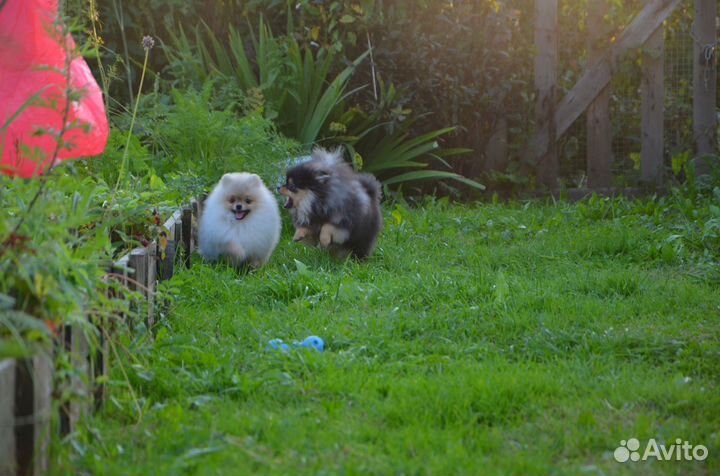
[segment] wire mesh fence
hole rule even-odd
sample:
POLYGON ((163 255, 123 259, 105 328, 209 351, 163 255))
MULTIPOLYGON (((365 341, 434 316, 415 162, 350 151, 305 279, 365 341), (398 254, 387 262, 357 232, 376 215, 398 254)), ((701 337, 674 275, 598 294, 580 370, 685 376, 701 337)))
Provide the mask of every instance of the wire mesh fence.
MULTIPOLYGON (((663 161, 666 168, 670 170, 673 157, 693 152, 693 60, 694 50, 692 1, 687 0, 675 10, 664 26, 664 130, 663 161)), ((611 82, 610 116, 612 125, 612 170, 616 185, 625 186, 637 183, 639 176, 641 145, 641 87, 643 50, 627 54, 620 63, 611 82)), ((561 179, 567 186, 582 187, 586 182, 587 123, 584 113, 558 141, 558 155, 561 179)), ((581 47, 583 31, 579 28, 573 31, 561 30, 558 41, 560 53, 559 78, 561 90, 567 91, 572 86, 571 82, 579 75, 587 64, 587 48, 581 47)), ((715 105, 720 108, 720 101, 715 105)))

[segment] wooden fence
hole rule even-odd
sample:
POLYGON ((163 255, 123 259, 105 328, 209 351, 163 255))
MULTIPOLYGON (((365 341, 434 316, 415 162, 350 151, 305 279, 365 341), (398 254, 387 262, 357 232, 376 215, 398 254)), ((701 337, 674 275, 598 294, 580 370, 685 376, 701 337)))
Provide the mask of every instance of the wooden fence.
MULTIPOLYGON (((72 390, 73 397, 59 408, 57 429, 52 423, 57 405, 53 405, 54 353, 52 349, 28 359, 0 359, 0 476, 46 475, 49 467, 49 446, 53 430, 57 430, 61 436, 71 433, 85 414, 102 407, 106 393, 106 383, 110 365, 110 351, 107 337, 113 330, 91 323, 95 329, 93 343, 88 341, 86 330, 66 325, 55 343, 69 353, 74 372, 66 383, 72 390)), ((119 281, 129 291, 136 291, 142 297, 135 310, 146 311, 146 322, 149 328, 155 321, 155 289, 157 281, 171 279, 177 263, 189 268, 195 245, 194 227, 201 211, 201 204, 193 200, 191 205, 175 212, 163 225, 158 237, 148 246, 137 248, 109 266, 106 278, 119 281)))
MULTIPOLYGON (((696 158, 706 154, 717 154, 717 58, 716 54, 717 34, 716 28, 717 4, 716 0, 648 0, 629 25, 608 47, 598 49, 597 44, 606 44, 609 30, 604 19, 610 8, 610 0, 590 0, 588 6, 587 35, 588 55, 587 68, 575 85, 562 97, 558 97, 558 0, 535 0, 535 80, 536 90, 535 131, 521 155, 522 162, 535 170, 539 184, 553 191, 559 187, 559 164, 557 144, 573 123, 585 112, 587 124, 586 173, 588 189, 609 192, 613 184, 612 163, 612 130, 609 104, 610 82, 618 69, 619 63, 629 51, 642 49, 640 179, 647 187, 662 188, 665 171, 664 130, 664 22, 680 4, 694 2, 694 22, 692 35, 694 44, 693 77, 693 139, 696 158)), ((503 162, 492 156, 506 153, 506 148, 496 146, 507 139, 507 132, 491 139, 486 154, 489 161, 503 162)), ((700 173, 708 173, 708 163, 699 161, 696 170, 700 173)))

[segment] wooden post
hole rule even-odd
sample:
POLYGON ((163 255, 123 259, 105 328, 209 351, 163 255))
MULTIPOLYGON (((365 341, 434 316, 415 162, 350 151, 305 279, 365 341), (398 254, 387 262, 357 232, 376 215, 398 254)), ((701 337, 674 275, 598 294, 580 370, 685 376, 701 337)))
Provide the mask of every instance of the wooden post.
POLYGON ((14 476, 16 463, 15 452, 16 445, 14 432, 15 420, 14 414, 15 398, 15 371, 16 361, 12 359, 0 360, 0 475, 5 476, 14 476))
POLYGON ((106 398, 107 389, 107 385, 105 381, 109 375, 109 343, 106 337, 106 330, 99 325, 97 327, 98 335, 97 346, 91 359, 91 372, 93 385, 92 390, 93 394, 94 408, 96 411, 102 408, 106 398))
POLYGON ((488 141, 484 150, 484 157, 483 170, 488 171, 504 171, 508 165, 508 122, 506 117, 500 117, 497 122, 494 132, 488 141))
MULTIPOLYGON (((587 123, 587 173, 588 187, 592 189, 607 188, 612 185, 612 177, 611 168, 613 160, 612 149, 612 129, 610 119, 609 107, 611 92, 610 84, 607 84, 588 107, 586 119, 587 123)), ((609 0, 590 0, 588 6, 587 24, 588 38, 588 67, 592 67, 603 58, 609 43, 609 29, 605 20, 609 7, 609 0)))
POLYGON ((128 266, 136 272, 130 282, 130 289, 139 291, 144 295, 147 306, 146 323, 149 329, 154 323, 154 294, 157 264, 157 245, 153 242, 145 248, 137 248, 131 251, 128 261, 128 266))
POLYGON ((192 214, 194 222, 194 226, 192 228, 191 252, 195 250, 198 244, 199 240, 199 223, 202 216, 204 212, 206 200, 209 194, 203 193, 196 199, 191 200, 192 214))
POLYGON ((119 260, 115 262, 109 272, 115 273, 121 275, 117 278, 120 282, 124 288, 130 288, 130 284, 128 280, 128 269, 130 268, 129 259, 130 261, 129 254, 125 254, 127 255, 122 256, 119 260))
POLYGON ((176 244, 176 249, 182 243, 183 235, 183 227, 182 214, 182 210, 178 210, 176 213, 176 221, 174 235, 174 240, 176 244))
POLYGON ((144 294, 146 294, 145 288, 147 281, 148 268, 147 249, 145 248, 136 248, 130 252, 127 264, 134 272, 129 281, 129 289, 136 291, 140 291, 144 294))
POLYGON ((641 108, 642 112, 641 127, 641 180, 646 183, 661 187, 663 175, 664 149, 664 97, 665 93, 664 82, 664 29, 661 25, 650 37, 646 43, 643 52, 642 63, 641 108))
POLYGON ((80 419, 88 414, 90 393, 89 388, 90 369, 89 364, 89 343, 83 331, 76 325, 65 325, 61 336, 65 350, 69 353, 73 369, 73 373, 68 380, 71 390, 70 400, 63 403, 60 409, 60 435, 66 435, 74 431, 80 419))
POLYGON ((613 72, 623 55, 628 51, 642 46, 679 4, 682 0, 650 0, 617 39, 603 59, 587 70, 573 87, 558 104, 555 110, 554 121, 548 121, 544 124, 536 124, 536 131, 521 155, 522 162, 531 166, 536 164, 549 148, 573 123, 602 91, 611 80, 613 72))
MULTIPOLYGON (((113 291, 113 296, 128 302, 128 298, 124 290, 131 290, 135 289, 134 283, 131 283, 131 274, 134 274, 134 270, 130 263, 130 254, 125 254, 120 259, 113 263, 113 266, 111 272, 118 276, 114 277, 120 284, 116 295, 113 291)), ((118 317, 128 326, 132 327, 132 321, 128 321, 126 313, 120 313, 118 317)), ((112 320, 106 323, 112 324, 112 320)))
MULTIPOLYGON (((483 160, 479 169, 486 172, 495 171, 505 171, 509 165, 508 144, 508 120, 505 114, 507 100, 504 98, 493 116, 492 133, 484 147, 483 160)), ((512 43, 513 27, 511 20, 511 14, 505 11, 501 11, 495 14, 491 14, 488 19, 490 26, 485 32, 484 40, 492 50, 499 52, 510 51, 512 43)), ((483 134, 483 126, 482 121, 477 121, 475 127, 475 135, 480 138, 483 134)), ((495 66, 501 69, 509 66, 509 60, 506 65, 503 56, 498 55, 495 60, 500 63, 495 66)))
MULTIPOLYGON (((158 243, 158 280, 162 281, 171 279, 174 273, 175 247, 175 241, 169 239, 170 232, 162 231, 160 235, 161 243, 158 243)), ((174 228, 172 233, 174 234, 174 228)))
POLYGON ((181 211, 177 210, 163 225, 164 230, 161 230, 158 245, 158 251, 159 255, 158 264, 158 280, 168 280, 174 275, 174 264, 176 253, 176 245, 179 233, 177 228, 181 227, 181 211))
POLYGON ((189 269, 191 266, 191 254, 193 249, 192 238, 192 208, 187 207, 182 210, 182 238, 184 254, 184 266, 189 269))
MULTIPOLYGON (((693 113, 693 126, 696 157, 700 157, 704 155, 717 153, 716 130, 717 125, 716 108, 717 86, 717 56, 716 45, 717 40, 716 27, 717 5, 716 0, 694 0, 694 48, 693 113)), ((710 173, 710 164, 705 160, 700 160, 695 163, 697 175, 710 173)))
POLYGON ((536 114, 536 130, 545 131, 547 146, 545 150, 539 157, 537 168, 537 176, 540 184, 551 190, 557 189, 558 184, 559 166, 556 145, 555 120, 557 69, 558 56, 557 47, 557 0, 535 0, 535 45, 536 49, 535 64, 535 84, 537 91, 536 114))
POLYGON ((154 301, 155 297, 155 290, 157 277, 158 257, 158 248, 156 243, 152 242, 147 248, 146 254, 147 258, 147 273, 145 285, 148 305, 147 320, 148 330, 155 324, 155 305, 154 301))
POLYGON ((39 355, 32 358, 17 361, 15 377, 15 431, 17 474, 37 476, 47 474, 49 464, 49 453, 51 414, 51 403, 53 372, 53 366, 51 358, 46 355, 39 355))
POLYGON ((147 291, 146 287, 148 278, 148 265, 147 248, 136 248, 130 252, 127 263, 129 268, 133 270, 132 276, 129 277, 128 288, 133 291, 139 291, 145 299, 141 300, 140 303, 136 303, 136 310, 139 311, 138 307, 142 308, 143 302, 147 303, 147 291))

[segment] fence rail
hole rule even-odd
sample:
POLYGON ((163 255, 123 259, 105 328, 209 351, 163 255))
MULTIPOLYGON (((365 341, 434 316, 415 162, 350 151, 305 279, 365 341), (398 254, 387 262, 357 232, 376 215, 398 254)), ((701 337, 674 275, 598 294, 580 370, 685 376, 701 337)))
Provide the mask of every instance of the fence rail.
POLYGON ((670 177, 670 158, 689 152, 695 158, 696 174, 707 174, 711 166, 701 157, 718 153, 717 129, 718 121, 717 0, 645 0, 623 32, 615 30, 610 0, 590 0, 580 18, 584 26, 564 21, 558 12, 568 5, 559 0, 534 0, 534 56, 535 109, 533 130, 526 129, 527 124, 506 123, 513 118, 500 118, 484 151, 486 170, 509 171, 511 155, 507 145, 515 141, 523 144, 519 152, 522 172, 535 175, 541 189, 557 190, 563 178, 567 186, 605 192, 638 186, 645 191, 665 188, 670 177), (577 78, 574 84, 567 84, 572 77, 577 78))
MULTIPOLYGON (((90 412, 101 408, 106 396, 106 382, 111 362, 108 338, 113 328, 103 328, 90 321, 94 328, 92 343, 88 339, 86 330, 70 324, 64 327, 57 339, 56 346, 61 346, 70 356, 74 371, 67 382, 74 397, 59 407, 58 424, 56 429, 52 424, 53 401, 54 357, 52 349, 27 359, 0 359, 0 476, 30 476, 47 474, 49 462, 49 445, 53 430, 64 436, 74 431, 79 421, 90 412)), ((171 278, 178 263, 189 268, 196 241, 194 230, 201 208, 200 202, 193 200, 190 205, 174 212, 163 225, 158 237, 145 247, 136 248, 108 266, 107 279, 115 279, 129 292, 139 292, 142 302, 137 303, 136 311, 143 311, 149 328, 155 323, 155 291, 157 282, 171 278)))

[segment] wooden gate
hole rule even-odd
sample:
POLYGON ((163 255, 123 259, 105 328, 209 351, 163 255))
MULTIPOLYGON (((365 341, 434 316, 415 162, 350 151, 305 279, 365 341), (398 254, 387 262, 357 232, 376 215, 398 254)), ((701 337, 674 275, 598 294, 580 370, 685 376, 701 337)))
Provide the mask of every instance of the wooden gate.
MULTIPOLYGON (((603 19, 609 8, 609 0, 589 0, 588 13, 588 68, 564 98, 557 98, 558 60, 558 23, 557 18, 558 0, 535 0, 535 41, 536 45, 535 82, 537 91, 536 110, 536 129, 521 156, 522 162, 536 168, 538 180, 541 185, 552 190, 558 188, 559 168, 556 143, 583 112, 587 112, 587 175, 588 187, 596 190, 609 189, 612 185, 612 136, 609 109, 609 85, 621 59, 630 50, 643 48, 641 94, 641 180, 648 185, 661 187, 664 173, 663 127, 664 115, 664 46, 663 23, 683 0, 648 0, 644 7, 610 47, 599 50, 595 40, 608 36, 603 19)), ((694 151, 697 156, 716 153, 716 105, 717 89, 716 28, 717 0, 694 0, 694 10, 693 117, 694 151)), ((707 162, 698 162, 698 173, 708 172, 707 162)))

